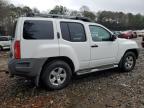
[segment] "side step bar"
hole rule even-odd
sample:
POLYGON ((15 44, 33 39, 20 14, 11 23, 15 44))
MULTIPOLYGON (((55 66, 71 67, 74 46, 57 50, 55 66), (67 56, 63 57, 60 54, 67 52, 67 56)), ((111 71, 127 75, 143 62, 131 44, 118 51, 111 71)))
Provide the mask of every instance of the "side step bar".
POLYGON ((82 70, 76 72, 77 75, 82 75, 90 73, 93 73, 99 71, 110 69, 117 68, 119 66, 117 65, 104 65, 106 66, 102 66, 95 68, 82 70))

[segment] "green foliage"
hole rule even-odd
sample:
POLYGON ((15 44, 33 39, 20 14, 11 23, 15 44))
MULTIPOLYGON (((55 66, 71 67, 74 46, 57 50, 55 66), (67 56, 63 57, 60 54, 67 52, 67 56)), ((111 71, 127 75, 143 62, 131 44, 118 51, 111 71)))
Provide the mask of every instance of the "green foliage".
POLYGON ((88 7, 84 5, 84 7, 83 5, 80 9, 81 14, 82 12, 82 16, 86 17, 92 20, 93 21, 95 21, 96 17, 96 15, 92 12, 90 11, 89 7, 88 7))
POLYGON ((0 20, 7 15, 7 5, 8 5, 6 0, 0 0, 0 20))
POLYGON ((130 29, 133 30, 144 29, 144 16, 140 15, 141 14, 134 15, 131 13, 126 14, 121 12, 117 12, 105 11, 101 11, 103 12, 98 12, 97 17, 98 15, 97 22, 101 24, 102 24, 110 29, 115 30, 126 30, 130 29))
POLYGON ((85 5, 83 5, 80 9, 81 12, 88 11, 90 11, 89 7, 85 5))
POLYGON ((88 18, 94 21, 95 21, 96 17, 94 13, 89 11, 85 11, 81 14, 83 14, 83 16, 88 18))
MULTIPOLYGON (((87 17, 95 22, 97 22, 109 28, 109 29, 116 30, 123 30, 132 29, 130 30, 144 29, 144 16, 143 16, 140 14, 132 15, 134 14, 130 13, 126 14, 122 12, 118 12, 104 11, 99 12, 96 14, 89 9, 90 8, 86 6, 82 6, 80 9, 80 11, 72 10, 70 10, 63 6, 58 6, 58 5, 56 6, 48 13, 51 14, 67 15, 74 16, 82 16, 87 17)), ((32 12, 35 13, 40 13, 40 12, 37 8, 31 9, 31 8, 27 6, 21 7, 17 6, 17 7, 12 4, 10 4, 5 0, 0 0, 0 33, 5 34, 6 31, 10 36, 12 33, 12 31, 13 25, 16 19, 21 16, 27 16, 25 15, 32 12)))
POLYGON ((34 13, 38 13, 39 15, 40 11, 36 8, 33 8, 32 12, 34 13))
POLYGON ((17 7, 12 4, 10 4, 4 0, 0 0, 0 14, 1 12, 0 17, 0 31, 2 34, 3 35, 11 35, 13 31, 12 32, 13 28, 12 30, 15 21, 18 17, 22 16, 26 16, 26 14, 32 12, 32 9, 27 6, 21 7, 17 7))
POLYGON ((66 7, 62 6, 55 6, 54 9, 53 9, 48 13, 53 14, 66 15, 66 14, 68 10, 66 7))

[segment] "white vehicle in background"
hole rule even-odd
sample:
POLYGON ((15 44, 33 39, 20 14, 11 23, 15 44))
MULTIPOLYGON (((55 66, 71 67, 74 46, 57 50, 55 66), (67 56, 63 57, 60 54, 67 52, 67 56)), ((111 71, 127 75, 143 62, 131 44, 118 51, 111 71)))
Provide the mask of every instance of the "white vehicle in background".
POLYGON ((11 43, 11 36, 0 36, 0 52, 1 50, 10 49, 11 43))

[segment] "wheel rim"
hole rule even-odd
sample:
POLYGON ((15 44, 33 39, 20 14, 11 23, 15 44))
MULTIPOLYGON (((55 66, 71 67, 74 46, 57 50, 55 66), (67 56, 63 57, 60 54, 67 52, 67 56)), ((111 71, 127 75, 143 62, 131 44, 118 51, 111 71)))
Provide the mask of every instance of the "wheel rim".
POLYGON ((131 69, 132 68, 134 63, 134 59, 133 56, 129 56, 126 58, 125 67, 127 69, 131 69))
POLYGON ((66 78, 66 72, 64 68, 58 67, 59 68, 55 68, 50 72, 49 79, 50 83, 53 85, 58 86, 64 83, 64 82, 66 78))

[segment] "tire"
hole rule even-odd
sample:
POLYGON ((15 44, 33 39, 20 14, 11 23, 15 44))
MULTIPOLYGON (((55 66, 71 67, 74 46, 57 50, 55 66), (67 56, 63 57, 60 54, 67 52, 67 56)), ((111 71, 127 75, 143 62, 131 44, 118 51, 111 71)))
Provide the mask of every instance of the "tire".
POLYGON ((70 67, 66 62, 59 60, 55 61, 57 60, 53 61, 47 64, 44 68, 41 78, 41 80, 43 84, 47 89, 52 90, 58 90, 62 89, 68 85, 70 81, 72 76, 72 72, 70 67))
POLYGON ((136 57, 135 53, 129 51, 128 53, 127 51, 121 60, 119 64, 119 68, 123 71, 126 72, 128 72, 134 69, 136 62, 136 57))

